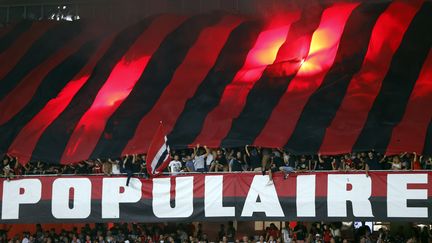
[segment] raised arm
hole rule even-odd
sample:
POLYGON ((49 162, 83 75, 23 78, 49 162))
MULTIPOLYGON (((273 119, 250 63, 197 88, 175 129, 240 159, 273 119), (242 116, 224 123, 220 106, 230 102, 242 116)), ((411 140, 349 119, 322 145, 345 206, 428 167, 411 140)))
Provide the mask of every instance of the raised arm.
POLYGON ((129 157, 129 156, 130 155, 126 154, 122 162, 123 166, 124 165, 129 157))
POLYGON ((318 153, 318 159, 320 163, 323 163, 323 161, 321 157, 321 155, 322 154, 318 153))
POLYGON ((233 158, 234 156, 233 157, 234 153, 234 149, 231 149, 230 153, 227 155, 227 158, 233 158))
POLYGON ((210 152, 210 151, 207 146, 204 146, 205 152, 206 150, 205 156, 208 156, 210 152))
POLYGON ((385 161, 387 157, 388 156, 384 155, 379 162, 380 163, 385 162, 385 161))
POLYGON ((193 158, 195 158, 197 154, 198 149, 200 146, 198 143, 195 148, 194 146, 192 157, 193 158))
POLYGON ((92 165, 93 164, 88 161, 88 160, 84 160, 84 163, 88 165, 92 165))
POLYGON ((14 157, 15 163, 14 168, 17 169, 18 169, 19 165, 19 162, 18 157, 14 157))
POLYGON ((333 157, 333 159, 331 163, 332 167, 332 170, 336 170, 337 169, 336 166, 337 165, 336 162, 336 158, 333 157))
POLYGON ((246 145, 245 147, 245 151, 248 157, 249 156, 250 157, 249 149, 249 145, 246 145))

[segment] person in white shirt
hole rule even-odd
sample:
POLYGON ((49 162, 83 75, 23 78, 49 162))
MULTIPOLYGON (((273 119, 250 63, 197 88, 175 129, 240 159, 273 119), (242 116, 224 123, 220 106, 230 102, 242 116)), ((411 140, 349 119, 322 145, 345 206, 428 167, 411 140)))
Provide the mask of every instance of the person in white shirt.
POLYGON ((120 168, 120 164, 119 160, 116 160, 112 161, 111 159, 107 159, 109 160, 107 161, 112 163, 112 168, 111 170, 112 174, 117 175, 121 173, 120 168))
POLYGON ((331 231, 331 235, 332 233, 333 237, 336 241, 337 242, 339 241, 340 243, 341 237, 341 232, 340 228, 339 228, 334 224, 332 224, 330 229, 331 231))
POLYGON ((211 166, 214 161, 215 156, 213 154, 213 150, 210 150, 209 148, 209 152, 206 158, 206 165, 207 171, 210 171, 211 166))
POLYGON ((209 150, 205 145, 204 147, 205 151, 203 154, 200 149, 200 145, 199 144, 194 148, 194 152, 192 157, 194 158, 194 163, 195 171, 198 172, 205 172, 205 159, 208 155, 209 154, 209 150))
POLYGON ((179 156, 178 155, 174 155, 174 160, 171 161, 168 166, 171 173, 174 175, 180 172, 181 172, 182 164, 179 160, 179 156))
POLYGON ((292 231, 290 227, 288 222, 285 222, 285 227, 281 229, 282 238, 284 243, 291 243, 293 241, 292 236, 292 231))
POLYGON ((24 236, 21 242, 24 243, 30 243, 29 237, 29 233, 28 232, 24 232, 24 236))

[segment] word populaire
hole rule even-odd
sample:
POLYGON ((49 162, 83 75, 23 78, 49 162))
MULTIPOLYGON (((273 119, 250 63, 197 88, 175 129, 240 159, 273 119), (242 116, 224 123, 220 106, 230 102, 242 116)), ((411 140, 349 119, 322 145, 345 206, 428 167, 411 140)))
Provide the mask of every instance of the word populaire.
POLYGON ((269 219, 300 219, 304 220, 365 218, 372 219, 387 219, 391 218, 408 219, 430 219, 428 207, 429 172, 419 173, 402 173, 372 172, 370 177, 359 173, 318 173, 290 175, 287 181, 276 175, 273 183, 268 184, 269 177, 253 174, 191 175, 145 179, 132 178, 129 187, 125 186, 126 178, 122 177, 33 177, 9 181, 3 180, 1 210, 1 222, 29 222, 32 216, 37 218, 38 222, 50 222, 61 219, 80 219, 87 222, 114 220, 122 221, 145 220, 152 222, 167 220, 188 220, 217 218, 246 220, 269 219))

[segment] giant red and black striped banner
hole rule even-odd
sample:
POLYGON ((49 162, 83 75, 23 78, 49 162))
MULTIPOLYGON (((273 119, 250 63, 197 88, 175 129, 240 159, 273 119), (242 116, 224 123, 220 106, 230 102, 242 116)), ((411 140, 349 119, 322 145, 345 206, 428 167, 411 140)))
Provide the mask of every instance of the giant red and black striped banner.
POLYGON ((212 147, 235 147, 250 144, 267 147, 284 147, 290 152, 308 154, 333 154, 374 149, 381 152, 396 153, 408 151, 426 154, 432 153, 432 19, 432 2, 419 0, 398 0, 373 2, 331 2, 280 14, 273 19, 264 19, 221 13, 212 13, 193 16, 161 15, 151 17, 122 28, 110 29, 84 22, 20 22, 0 34, 0 154, 8 153, 19 158, 23 164, 31 160, 42 160, 53 163, 69 163, 91 158, 118 157, 122 155, 146 152, 152 136, 160 121, 164 122, 170 147, 176 149, 202 144, 212 147))
POLYGON ((279 173, 274 176, 274 184, 268 185, 269 177, 254 173, 205 174, 182 175, 149 179, 131 178, 130 185, 126 186, 126 177, 79 176, 43 177, 28 177, 11 181, 1 180, 2 185, 0 189, 1 207, 0 223, 96 222, 127 222, 212 221, 240 220, 244 221, 269 220, 287 221, 291 220, 312 221, 349 221, 353 220, 376 221, 402 221, 429 222, 432 218, 432 175, 431 171, 399 172, 369 172, 369 177, 362 173, 327 172, 292 174, 286 179, 279 173))

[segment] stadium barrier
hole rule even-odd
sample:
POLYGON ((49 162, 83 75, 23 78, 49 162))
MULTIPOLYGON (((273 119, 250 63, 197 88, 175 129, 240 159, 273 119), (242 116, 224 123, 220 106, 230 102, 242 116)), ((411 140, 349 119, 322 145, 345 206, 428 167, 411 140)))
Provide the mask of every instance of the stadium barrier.
POLYGON ((285 179, 280 173, 274 174, 273 182, 269 184, 269 176, 251 173, 227 173, 189 174, 170 176, 162 176, 150 179, 132 177, 130 186, 126 186, 126 177, 122 176, 28 176, 9 181, 1 179, 1 223, 105 222, 221 221, 232 220, 246 221, 267 220, 287 221, 291 220, 310 221, 349 221, 353 220, 378 221, 428 221, 432 220, 429 208, 431 204, 431 171, 371 171, 368 176, 361 172, 324 172, 292 173, 285 179))

